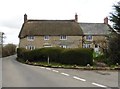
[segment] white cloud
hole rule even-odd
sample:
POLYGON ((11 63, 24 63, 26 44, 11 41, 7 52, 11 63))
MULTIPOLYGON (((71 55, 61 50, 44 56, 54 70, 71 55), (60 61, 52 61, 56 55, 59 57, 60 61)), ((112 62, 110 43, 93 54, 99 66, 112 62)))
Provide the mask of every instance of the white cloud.
POLYGON ((18 44, 19 42, 18 38, 19 30, 20 29, 16 29, 7 27, 0 27, 0 31, 5 33, 4 36, 4 44, 11 43, 13 43, 18 44))
POLYGON ((18 43, 18 38, 17 38, 20 31, 21 27, 23 23, 23 15, 26 13, 28 15, 28 19, 74 19, 75 12, 76 13, 77 13, 79 17, 78 21, 81 22, 98 22, 102 23, 104 18, 104 17, 109 16, 109 14, 112 10, 112 5, 120 0, 1 0, 0 3, 0 12, 1 10, 0 19, 0 31, 2 31, 6 34, 7 38, 5 40, 6 43, 12 42, 14 43, 18 43))

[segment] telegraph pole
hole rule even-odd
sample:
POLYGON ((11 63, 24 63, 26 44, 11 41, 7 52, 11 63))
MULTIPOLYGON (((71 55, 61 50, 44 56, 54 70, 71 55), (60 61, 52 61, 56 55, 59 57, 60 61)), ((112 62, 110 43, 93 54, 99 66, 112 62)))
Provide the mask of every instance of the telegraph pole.
POLYGON ((4 33, 2 32, 0 32, 0 58, 2 58, 2 54, 3 44, 3 37, 4 33))
POLYGON ((3 37, 4 33, 2 32, 0 32, 0 88, 2 88, 2 55, 3 43, 3 37))

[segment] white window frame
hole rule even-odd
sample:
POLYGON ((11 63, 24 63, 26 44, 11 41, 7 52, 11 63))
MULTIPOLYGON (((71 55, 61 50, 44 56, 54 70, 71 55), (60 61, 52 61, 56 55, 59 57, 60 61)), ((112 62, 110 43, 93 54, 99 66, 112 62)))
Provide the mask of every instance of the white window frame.
POLYGON ((93 39, 92 35, 87 35, 86 38, 87 41, 92 41, 93 39))
POLYGON ((30 41, 34 41, 35 37, 36 36, 27 36, 27 40, 30 41))
POLYGON ((60 45, 61 48, 67 48, 67 45, 60 45))
POLYGON ((45 48, 53 47, 51 45, 44 45, 45 48))
POLYGON ((29 45, 28 46, 27 44, 26 49, 33 50, 35 49, 35 46, 29 45))
POLYGON ((49 40, 50 36, 46 35, 45 37, 44 35, 44 40, 49 40))
POLYGON ((67 40, 67 36, 65 35, 61 35, 60 38, 60 40, 67 40))
POLYGON ((83 44, 83 48, 91 48, 91 44, 83 44))

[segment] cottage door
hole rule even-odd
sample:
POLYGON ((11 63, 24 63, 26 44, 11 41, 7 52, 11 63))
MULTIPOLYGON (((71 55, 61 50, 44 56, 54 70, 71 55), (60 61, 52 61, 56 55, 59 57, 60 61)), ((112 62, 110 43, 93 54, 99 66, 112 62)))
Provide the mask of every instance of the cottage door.
POLYGON ((95 44, 94 49, 94 51, 98 53, 99 51, 99 45, 97 44, 95 44))

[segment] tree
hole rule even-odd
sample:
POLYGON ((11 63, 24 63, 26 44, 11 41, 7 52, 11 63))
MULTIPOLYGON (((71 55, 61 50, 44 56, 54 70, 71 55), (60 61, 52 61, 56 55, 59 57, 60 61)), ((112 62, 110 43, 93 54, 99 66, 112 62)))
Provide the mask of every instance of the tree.
POLYGON ((12 44, 7 44, 7 45, 3 47, 2 56, 4 57, 8 56, 13 55, 16 53, 16 45, 12 44))
POLYGON ((114 12, 111 13, 110 20, 111 21, 113 22, 113 28, 118 32, 120 32, 120 1, 115 5, 113 6, 114 12))
POLYGON ((112 33, 110 38, 109 39, 108 51, 109 57, 109 62, 110 64, 114 64, 119 63, 120 65, 120 35, 119 35, 116 33, 112 33))
POLYGON ((117 4, 113 6, 114 12, 112 12, 110 17, 110 21, 113 22, 113 29, 110 35, 109 40, 108 50, 109 58, 109 62, 110 64, 114 64, 119 63, 120 65, 120 33, 119 35, 120 31, 120 2, 117 3, 117 4))

